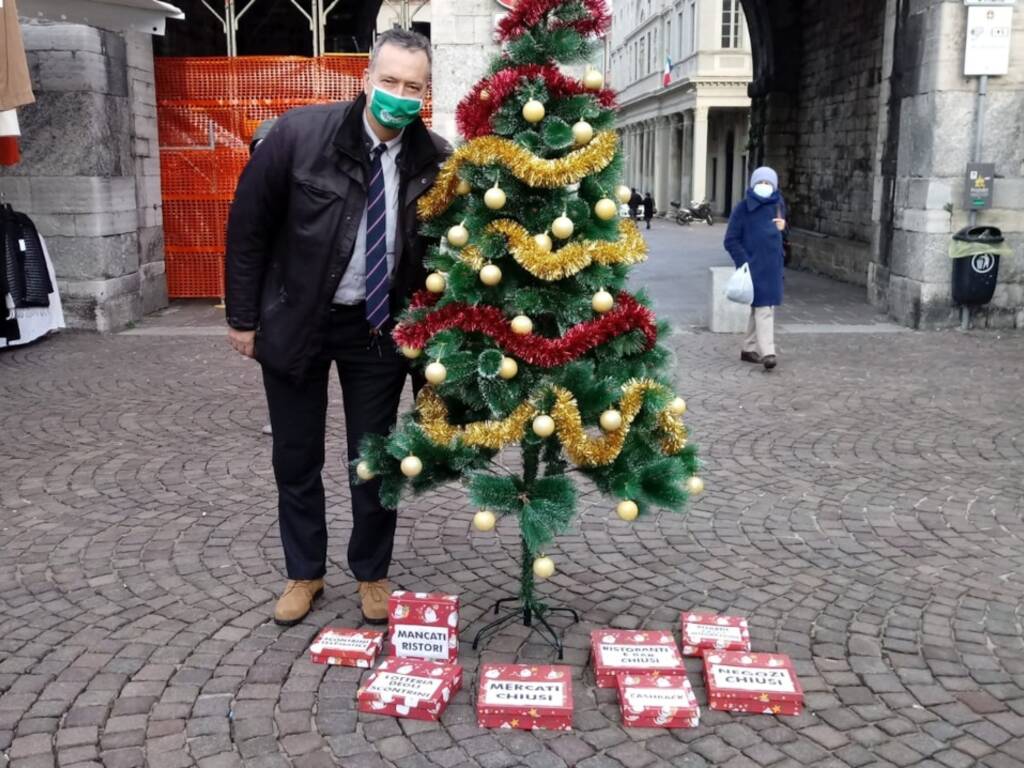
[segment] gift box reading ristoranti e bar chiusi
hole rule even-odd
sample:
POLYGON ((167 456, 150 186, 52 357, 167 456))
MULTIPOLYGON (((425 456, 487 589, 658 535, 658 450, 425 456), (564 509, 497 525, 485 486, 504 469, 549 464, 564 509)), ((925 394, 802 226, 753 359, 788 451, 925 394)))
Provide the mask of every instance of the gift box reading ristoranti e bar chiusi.
POLYGON ((750 651, 750 639, 747 619, 735 616, 724 616, 709 614, 683 613, 681 617, 681 632, 684 656, 701 656, 707 650, 750 651))
POLYGON ((782 654, 707 651, 703 658, 709 707, 718 710, 771 714, 794 715, 800 714, 803 702, 803 692, 790 658, 782 654))
POLYGON ((689 681, 684 675, 666 674, 640 674, 624 673, 618 675, 618 692, 623 725, 629 727, 691 728, 699 726, 700 709, 689 681))
POLYGON ((463 672, 461 666, 422 661, 393 658, 389 658, 382 661, 368 677, 357 693, 358 708, 361 712, 422 720, 436 721, 446 708, 451 698, 461 688, 463 672))
POLYGON ((458 654, 459 597, 450 595, 396 591, 389 597, 389 638, 392 656, 437 661, 455 662, 458 654))
POLYGON ((617 674, 625 672, 634 673, 651 672, 685 674, 684 663, 674 639, 669 631, 603 630, 595 630, 591 636, 592 657, 597 687, 614 688, 617 684, 617 674))
POLYGON ((310 658, 313 663, 371 668, 383 645, 384 636, 382 632, 331 627, 327 627, 318 634, 310 647, 310 658))
POLYGON ((573 706, 571 668, 565 666, 485 664, 480 668, 477 705, 478 725, 484 728, 499 728, 571 730, 573 706))

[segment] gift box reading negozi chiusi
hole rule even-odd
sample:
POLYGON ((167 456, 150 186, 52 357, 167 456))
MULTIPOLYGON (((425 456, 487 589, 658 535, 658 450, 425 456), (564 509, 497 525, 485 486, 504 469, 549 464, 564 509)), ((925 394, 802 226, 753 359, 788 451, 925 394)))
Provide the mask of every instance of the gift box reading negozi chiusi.
POLYGON ((694 693, 686 675, 639 674, 624 673, 618 675, 618 692, 623 725, 629 727, 691 728, 699 726, 700 710, 694 693))
POLYGON ((310 659, 314 663, 370 668, 383 647, 383 632, 327 627, 318 634, 310 647, 310 659))
POLYGON ((449 595, 395 591, 389 597, 389 638, 392 656, 437 661, 455 662, 458 653, 459 597, 449 595))
POLYGON ((573 710, 571 668, 566 666, 497 664, 485 664, 480 667, 477 706, 478 726, 486 728, 501 728, 571 730, 573 710))
POLYGON ((709 614, 683 613, 681 617, 681 632, 684 656, 701 656, 707 650, 750 651, 750 639, 747 619, 735 616, 724 616, 709 614))
POLYGON ((770 714, 797 715, 801 712, 803 701, 803 692, 790 658, 782 654, 707 651, 704 655, 704 667, 709 707, 718 710, 770 714))
POLYGON ((616 688, 618 674, 651 672, 685 674, 684 663, 672 634, 668 631, 597 630, 591 633, 592 658, 597 686, 604 688, 616 688))
POLYGON ((389 658, 382 661, 368 677, 357 693, 357 706, 361 712, 422 720, 437 721, 452 697, 461 688, 463 673, 462 666, 394 658, 389 658))

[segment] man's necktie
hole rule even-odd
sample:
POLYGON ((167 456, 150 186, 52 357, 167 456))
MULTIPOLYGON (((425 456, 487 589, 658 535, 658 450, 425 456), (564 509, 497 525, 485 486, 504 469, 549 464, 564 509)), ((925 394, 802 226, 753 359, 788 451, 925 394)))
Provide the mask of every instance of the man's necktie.
POLYGON ((381 156, 387 149, 386 145, 378 144, 370 153, 370 181, 368 193, 365 270, 366 316, 372 330, 379 330, 389 319, 389 280, 387 260, 387 206, 381 156))

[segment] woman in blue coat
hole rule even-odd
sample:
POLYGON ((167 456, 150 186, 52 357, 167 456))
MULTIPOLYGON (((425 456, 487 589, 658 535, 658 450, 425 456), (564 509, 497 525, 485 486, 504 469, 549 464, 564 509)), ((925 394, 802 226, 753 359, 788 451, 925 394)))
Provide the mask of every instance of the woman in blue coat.
POLYGON ((783 232, 785 228, 786 205, 778 189, 778 176, 770 167, 760 167, 753 172, 745 198, 734 207, 729 219, 724 244, 737 268, 748 263, 755 291, 747 331, 740 357, 742 361, 760 364, 770 370, 776 366, 777 360, 774 342, 774 308, 782 303, 783 285, 783 232))

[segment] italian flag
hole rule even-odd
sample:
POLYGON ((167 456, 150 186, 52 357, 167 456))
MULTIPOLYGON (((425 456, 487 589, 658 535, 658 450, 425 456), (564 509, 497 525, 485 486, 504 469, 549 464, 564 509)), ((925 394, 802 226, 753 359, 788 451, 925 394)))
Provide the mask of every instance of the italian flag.
POLYGON ((671 74, 672 64, 670 56, 666 56, 665 64, 665 68, 663 76, 663 86, 667 87, 671 82, 671 74))

